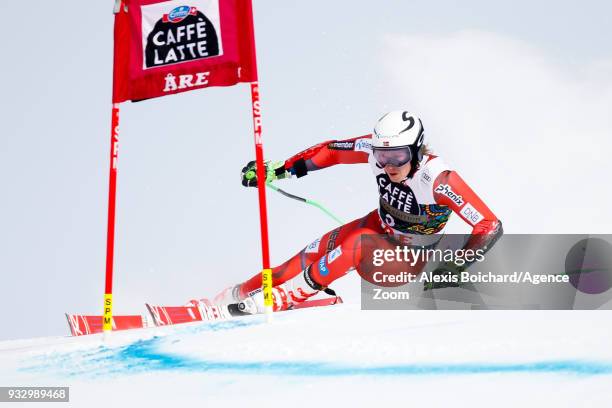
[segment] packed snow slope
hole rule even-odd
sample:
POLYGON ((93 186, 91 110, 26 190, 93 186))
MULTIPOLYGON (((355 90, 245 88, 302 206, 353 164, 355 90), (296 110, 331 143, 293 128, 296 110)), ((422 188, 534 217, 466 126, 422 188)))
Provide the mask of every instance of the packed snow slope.
POLYGON ((159 407, 176 406, 255 406, 376 406, 380 404, 392 406, 547 406, 566 407, 607 405, 612 399, 612 333, 609 312, 553 311, 361 311, 356 305, 346 305, 278 313, 270 324, 262 316, 252 316, 218 323, 199 323, 112 333, 106 340, 101 334, 78 338, 60 337, 0 342, 0 384, 6 386, 70 386, 70 405, 82 407, 135 406, 159 407))

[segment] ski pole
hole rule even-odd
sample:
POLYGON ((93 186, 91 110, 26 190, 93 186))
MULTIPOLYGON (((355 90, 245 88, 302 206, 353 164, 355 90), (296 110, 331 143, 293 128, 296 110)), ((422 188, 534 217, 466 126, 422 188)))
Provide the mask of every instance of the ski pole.
POLYGON ((287 197, 313 206, 319 209, 332 218, 341 225, 345 223, 340 219, 318 202, 301 197, 287 192, 281 189, 274 185, 270 182, 266 182, 266 186, 281 194, 287 197))

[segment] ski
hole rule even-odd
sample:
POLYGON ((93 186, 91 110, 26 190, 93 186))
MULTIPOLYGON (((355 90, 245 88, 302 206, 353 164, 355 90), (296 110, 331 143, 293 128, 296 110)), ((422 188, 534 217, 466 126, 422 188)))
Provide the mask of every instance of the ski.
MULTIPOLYGON (((103 325, 102 316, 98 315, 88 315, 66 314, 66 316, 72 336, 79 336, 100 333, 103 331, 103 325)), ((119 315, 112 318, 112 326, 113 330, 126 330, 147 327, 145 319, 140 315, 119 315)))
MULTIPOLYGON (((147 309, 151 315, 153 322, 156 326, 165 326, 200 321, 206 321, 210 322, 228 320, 243 314, 233 309, 237 309, 236 305, 231 305, 224 307, 212 304, 208 299, 202 299, 200 300, 191 300, 187 305, 181 306, 162 306, 146 304, 147 309)), ((307 300, 295 306, 289 310, 305 309, 305 308, 330 306, 343 303, 342 298, 338 296, 321 299, 307 300)))
POLYGON ((338 296, 333 297, 320 299, 307 300, 301 303, 294 305, 292 310, 314 307, 319 307, 330 306, 338 304, 342 304, 343 302, 342 298, 338 296))
MULTIPOLYGON (((235 304, 225 307, 215 305, 207 299, 192 300, 185 306, 164 306, 145 304, 148 311, 151 316, 153 324, 141 315, 123 315, 113 316, 112 321, 113 331, 117 331, 144 328, 152 326, 164 326, 201 321, 211 322, 228 320, 243 314, 235 304)), ((72 336, 80 336, 99 333, 103 332, 102 316, 93 315, 65 314, 72 336)), ((337 296, 322 299, 308 300, 296 305, 290 310, 294 310, 315 307, 324 307, 343 303, 342 297, 337 296)))
POLYGON ((212 321, 227 320, 231 318, 231 315, 220 307, 200 301, 190 301, 189 304, 182 306, 162 306, 145 304, 156 326, 163 326, 200 321, 212 321))

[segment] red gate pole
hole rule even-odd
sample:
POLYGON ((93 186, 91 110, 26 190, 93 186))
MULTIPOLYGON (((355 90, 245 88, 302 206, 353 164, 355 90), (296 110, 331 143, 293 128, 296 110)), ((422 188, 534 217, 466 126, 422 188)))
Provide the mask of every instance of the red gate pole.
POLYGON ((113 103, 112 108, 111 131, 110 158, 109 183, 108 208, 106 265, 103 320, 103 329, 105 333, 112 331, 112 297, 113 275, 114 253, 115 221, 116 195, 117 166, 118 154, 119 128, 119 103, 113 103))
POLYGON ((250 83, 252 106, 253 125, 256 160, 256 174, 258 182, 258 191, 262 253, 262 285, 266 314, 271 318, 272 308, 272 272, 270 268, 270 258, 267 214, 266 195, 266 175, 264 164, 260 98, 257 69, 257 65, 252 2, 249 1, 250 5, 248 9, 249 17, 248 28, 250 37, 251 51, 251 66, 254 71, 254 75, 255 81, 250 83))
POLYGON ((260 223, 262 250, 262 284, 264 299, 265 309, 268 316, 272 311, 272 273, 270 267, 269 240, 267 214, 266 193, 265 186, 266 174, 264 166, 263 144, 261 134, 261 114, 259 94, 259 86, 257 81, 251 83, 251 90, 253 121, 256 159, 256 169, 259 204, 260 223))

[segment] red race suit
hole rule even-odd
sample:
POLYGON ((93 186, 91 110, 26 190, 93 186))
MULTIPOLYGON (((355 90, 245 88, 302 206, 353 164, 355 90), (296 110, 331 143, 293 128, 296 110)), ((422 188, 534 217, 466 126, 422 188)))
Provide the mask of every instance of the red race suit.
MULTIPOLYGON (((336 228, 322 235, 285 262, 273 268, 273 283, 275 287, 282 284, 308 268, 309 276, 319 286, 326 287, 358 266, 361 255, 361 237, 365 234, 388 234, 402 239, 417 236, 422 237, 439 233, 444 229, 451 214, 455 213, 472 227, 472 233, 463 249, 489 249, 502 234, 501 222, 465 181, 440 158, 431 154, 424 154, 418 166, 407 179, 399 183, 392 182, 381 166, 377 164, 372 154, 371 134, 346 140, 334 140, 321 143, 305 150, 285 161, 285 169, 300 178, 309 172, 340 164, 369 163, 373 171, 379 195, 379 208, 358 219, 336 228)), ((262 285, 260 272, 239 286, 239 297, 246 297, 258 292, 262 285)))

